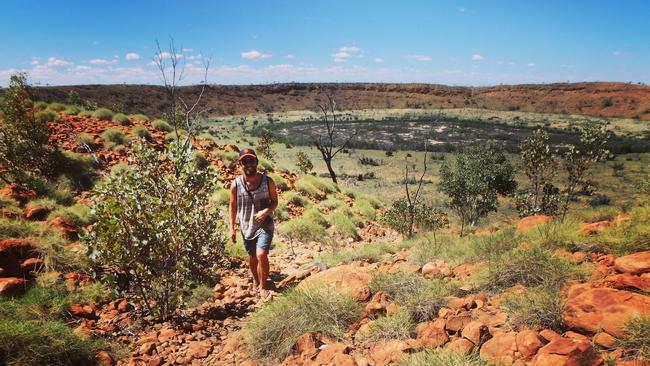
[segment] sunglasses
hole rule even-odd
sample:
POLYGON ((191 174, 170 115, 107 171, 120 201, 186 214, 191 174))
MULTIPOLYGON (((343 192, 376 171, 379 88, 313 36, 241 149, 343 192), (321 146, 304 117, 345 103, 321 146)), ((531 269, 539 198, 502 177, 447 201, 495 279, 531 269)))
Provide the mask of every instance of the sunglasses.
POLYGON ((253 165, 257 164, 257 160, 250 158, 244 158, 246 159, 242 159, 241 162, 244 165, 253 165))

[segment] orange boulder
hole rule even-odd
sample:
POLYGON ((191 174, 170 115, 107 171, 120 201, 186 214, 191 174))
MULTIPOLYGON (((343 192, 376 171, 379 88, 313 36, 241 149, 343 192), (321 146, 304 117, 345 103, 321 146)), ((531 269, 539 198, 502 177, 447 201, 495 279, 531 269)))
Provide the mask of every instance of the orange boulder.
POLYGON ((372 278, 372 274, 366 268, 353 265, 344 265, 328 269, 328 270, 314 274, 301 282, 297 287, 304 289, 310 287, 320 287, 325 286, 331 290, 350 294, 354 298, 359 301, 367 301, 370 297, 371 291, 368 285, 372 278))
POLYGON ((614 265, 616 270, 623 273, 639 274, 646 273, 650 272, 650 251, 644 251, 621 257, 617 258, 614 265))
POLYGON ((548 223, 552 221, 552 217, 543 215, 537 215, 525 217, 520 220, 517 225, 517 231, 520 232, 526 231, 535 227, 541 224, 548 223))
POLYGON ((561 337, 553 340, 545 346, 540 349, 532 361, 531 366, 555 366, 559 365, 570 366, 597 366, 602 364, 602 360, 597 352, 593 347, 589 341, 579 340, 561 337))

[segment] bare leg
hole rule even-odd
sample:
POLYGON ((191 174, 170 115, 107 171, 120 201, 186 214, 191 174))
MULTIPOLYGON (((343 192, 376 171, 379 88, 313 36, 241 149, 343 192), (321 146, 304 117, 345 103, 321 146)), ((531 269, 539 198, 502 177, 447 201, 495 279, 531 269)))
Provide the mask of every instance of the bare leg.
POLYGON ((268 290, 267 280, 269 274, 269 270, 268 251, 261 249, 257 249, 257 260, 258 264, 257 269, 257 276, 260 282, 260 288, 264 290, 268 290))
POLYGON ((256 256, 254 255, 249 255, 248 260, 249 267, 251 271, 253 278, 253 290, 257 290, 258 286, 260 283, 258 275, 258 260, 256 256))

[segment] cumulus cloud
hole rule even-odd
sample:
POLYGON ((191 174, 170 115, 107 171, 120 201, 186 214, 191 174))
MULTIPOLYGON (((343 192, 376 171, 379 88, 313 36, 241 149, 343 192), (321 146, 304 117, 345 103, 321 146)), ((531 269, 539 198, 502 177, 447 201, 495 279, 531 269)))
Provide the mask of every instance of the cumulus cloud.
POLYGON ((130 52, 125 55, 125 59, 129 61, 136 60, 140 59, 140 55, 137 53, 130 52))
POLYGON ((473 54, 471 58, 474 61, 480 61, 484 59, 484 57, 482 55, 478 54, 473 54))
POLYGON ((110 60, 98 58, 97 59, 93 59, 89 61, 90 64, 97 65, 104 65, 115 64, 119 62, 118 59, 114 59, 110 60))
POLYGON ((287 54, 285 57, 285 59, 294 59, 294 55, 292 54, 287 54))
POLYGON ((339 48, 338 52, 332 54, 333 61, 338 63, 345 62, 352 58, 359 58, 363 57, 363 50, 355 46, 344 46, 339 48))
POLYGON ((241 53, 241 57, 245 59, 254 60, 259 60, 272 57, 272 53, 266 53, 258 51, 254 49, 249 50, 251 51, 246 51, 241 53))
MULTIPOLYGON (((172 54, 168 52, 164 51, 156 55, 159 56, 157 57, 164 59, 171 58, 172 54)), ((178 58, 183 58, 183 55, 178 53, 177 53, 174 55, 178 58)))
POLYGON ((63 59, 61 59, 54 57, 49 57, 46 65, 49 66, 65 66, 72 65, 72 62, 67 61, 63 59))
POLYGON ((185 52, 192 52, 195 51, 191 48, 182 48, 182 51, 185 52))
POLYGON ((405 55, 404 57, 410 60, 422 62, 428 62, 432 60, 432 59, 430 56, 426 55, 421 55, 415 54, 417 55, 405 55))

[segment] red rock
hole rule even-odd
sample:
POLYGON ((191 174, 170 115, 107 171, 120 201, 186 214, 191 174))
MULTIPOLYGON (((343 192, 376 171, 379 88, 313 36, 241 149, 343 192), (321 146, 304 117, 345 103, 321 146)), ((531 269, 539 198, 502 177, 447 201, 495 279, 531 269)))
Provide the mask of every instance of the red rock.
POLYGON ((148 366, 159 366, 163 364, 163 359, 160 357, 154 357, 150 359, 147 365, 148 366))
POLYGON ((590 338, 582 334, 571 331, 568 331, 564 333, 564 337, 578 340, 583 341, 588 341, 589 339, 590 338))
POLYGON ((462 337, 467 339, 475 345, 479 345, 482 343, 482 339, 487 336, 488 332, 488 328, 482 322, 478 321, 471 321, 463 328, 462 333, 462 337))
POLYGON ((172 339, 176 336, 177 333, 175 329, 167 328, 163 328, 160 332, 157 338, 159 342, 164 342, 168 341, 172 339))
POLYGON ((598 332, 593 338, 593 342, 598 345, 604 348, 609 349, 615 348, 617 342, 616 338, 604 332, 598 332))
POLYGON ((568 298, 563 310, 563 320, 568 327, 579 332, 595 333, 601 329, 610 334, 616 336, 622 336, 622 326, 633 316, 637 316, 650 312, 650 297, 635 293, 607 288, 592 288, 587 285, 573 285, 568 292, 568 298))
POLYGON ((36 198, 37 195, 35 191, 26 188, 15 183, 5 185, 0 191, 0 194, 13 199, 23 202, 36 198))
POLYGON ((28 240, 20 239, 6 239, 1 241, 0 242, 0 257, 8 255, 13 255, 20 259, 25 259, 38 256, 36 245, 32 242, 28 240))
POLYGON ((37 271, 41 269, 44 263, 43 259, 37 258, 29 258, 25 260, 20 264, 21 269, 24 274, 28 274, 32 272, 37 271))
POLYGON ((193 341, 188 343, 188 355, 195 359, 199 358, 203 358, 207 357, 212 350, 213 346, 209 341, 193 341))
POLYGON ((298 337, 294 346, 294 350, 297 354, 301 354, 306 353, 313 355, 317 352, 317 341, 313 333, 307 333, 298 337))
POLYGON ((417 339, 421 342, 422 346, 427 347, 439 347, 449 342, 449 337, 444 329, 439 326, 437 326, 435 322, 432 321, 424 323, 420 323, 416 328, 417 339))
POLYGON ((540 339, 536 331, 529 330, 525 330, 516 334, 516 342, 518 351, 523 359, 530 360, 544 344, 540 339))
POLYGON ((110 366, 114 365, 114 361, 112 357, 105 351, 99 351, 95 356, 95 361, 96 359, 98 365, 103 366, 110 366))
POLYGON ((50 225, 63 231, 69 238, 76 237, 79 232, 79 228, 75 225, 69 220, 62 217, 58 216, 50 220, 50 225))
POLYGON ((540 215, 532 216, 523 218, 518 222, 517 227, 517 232, 521 232, 526 231, 539 225, 542 224, 548 223, 552 221, 552 217, 548 216, 540 215))
POLYGON ((354 360, 349 354, 349 348, 345 344, 339 343, 333 343, 325 346, 318 354, 313 364, 316 365, 354 365, 356 364, 354 360))
POLYGON ((85 317, 89 315, 83 305, 79 304, 70 304, 69 309, 70 307, 70 313, 75 316, 80 317, 85 317))
POLYGON ((92 279, 90 276, 83 274, 75 272, 65 273, 64 277, 67 284, 74 286, 80 285, 84 285, 92 283, 92 279))
POLYGON ((452 332, 460 332, 466 325, 472 321, 471 315, 465 312, 457 315, 451 316, 447 319, 446 329, 452 332))
POLYGON ((343 265, 328 269, 328 270, 314 274, 301 282, 297 287, 302 289, 313 286, 325 286, 332 290, 350 294, 354 298, 358 301, 367 301, 370 297, 371 291, 368 285, 373 276, 367 268, 354 265, 343 265))
POLYGON ((155 349, 156 342, 148 342, 141 345, 138 351, 138 354, 143 355, 151 355, 155 349))
MULTIPOLYGON (((398 341, 400 340, 386 340, 373 343, 369 348, 369 356, 375 366, 384 366, 397 364, 404 358, 405 354, 413 352, 421 346, 416 341, 412 340, 398 341)), ((358 360, 356 363, 359 364, 358 360)))
POLYGON ((10 277, 6 277, 4 278, 0 278, 0 296, 18 296, 24 293, 26 289, 27 284, 26 280, 22 278, 10 277))
POLYGON ((480 351, 480 358, 488 363, 510 365, 515 361, 515 352, 517 352, 516 333, 512 332, 506 332, 508 333, 497 334, 492 338, 483 344, 480 351))
POLYGON ((387 305, 386 310, 386 314, 392 314, 397 313, 400 309, 400 307, 394 303, 391 303, 387 305))
POLYGON ((471 353, 475 346, 475 344, 467 339, 463 338, 458 338, 449 343, 446 347, 450 351, 461 354, 466 355, 471 353))
POLYGON ((390 301, 389 295, 382 291, 378 291, 372 298, 370 302, 366 305, 365 310, 365 316, 372 318, 376 317, 378 315, 386 313, 386 309, 390 301))
POLYGON ((543 329, 545 330, 540 331, 539 335, 547 341, 549 342, 555 339, 563 337, 561 335, 552 330, 548 329, 543 329))
POLYGON ((630 221, 632 218, 631 214, 627 213, 622 213, 618 215, 617 216, 613 221, 612 219, 612 223, 614 226, 618 226, 625 222, 630 221))
POLYGON ((441 271, 440 270, 436 264, 432 262, 428 262, 423 266, 422 267, 421 271, 423 276, 427 278, 430 278, 435 277, 441 275, 441 271))
POLYGON ((610 227, 611 225, 612 224, 608 221, 601 221, 597 222, 584 225, 581 229, 580 232, 581 235, 590 235, 595 233, 599 231, 604 228, 610 227))
POLYGON ((574 366, 596 366, 602 364, 602 360, 597 352, 588 341, 579 340, 568 338, 556 338, 548 344, 540 349, 532 361, 531 366, 553 366, 557 365, 574 366))
POLYGON ((647 273, 650 272, 650 251, 644 251, 621 257, 617 258, 615 261, 615 269, 620 272, 626 273, 637 274, 647 273))
POLYGON ((27 209, 24 211, 24 215, 25 219, 30 220, 38 221, 45 220, 51 209, 45 206, 35 206, 37 207, 32 207, 27 209))

